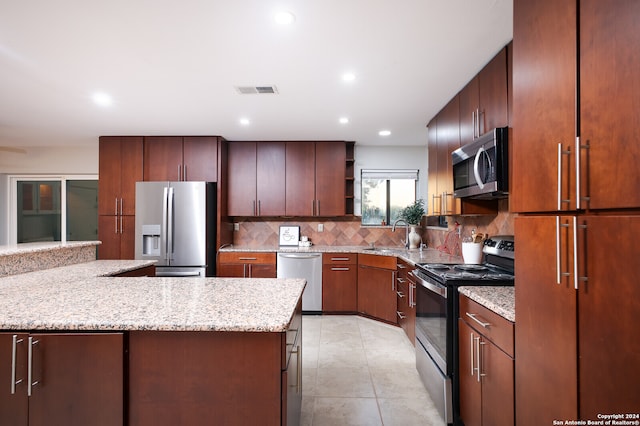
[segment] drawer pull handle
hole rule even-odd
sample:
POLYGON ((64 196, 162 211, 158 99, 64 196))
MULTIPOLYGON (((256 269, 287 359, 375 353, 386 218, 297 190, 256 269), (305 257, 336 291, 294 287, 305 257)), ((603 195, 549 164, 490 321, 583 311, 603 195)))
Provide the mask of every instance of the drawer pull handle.
POLYGON ((348 261, 351 259, 347 257, 333 257, 332 256, 331 261, 348 261))
POLYGON ((480 325, 485 328, 488 328, 491 324, 487 322, 484 322, 477 318, 477 314, 474 314, 466 312, 466 315, 480 325))
POLYGON ((397 315, 401 320, 406 318, 406 317, 405 314, 404 316, 402 312, 398 311, 397 310, 397 315))
POLYGON ((351 269, 347 267, 333 267, 332 266, 331 271, 348 271, 351 269))
POLYGON ((257 260, 257 258, 255 257, 240 257, 237 259, 242 260, 257 260))
POLYGON ((402 291, 397 291, 397 295, 401 298, 404 298, 405 297, 404 293, 400 292, 402 291))

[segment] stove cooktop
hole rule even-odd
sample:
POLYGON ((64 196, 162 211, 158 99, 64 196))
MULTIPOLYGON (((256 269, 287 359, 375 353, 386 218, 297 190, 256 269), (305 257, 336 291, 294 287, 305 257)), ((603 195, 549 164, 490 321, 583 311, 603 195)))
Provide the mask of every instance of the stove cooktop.
POLYGON ((440 282, 448 284, 460 281, 469 282, 484 282, 489 281, 495 284, 502 281, 506 285, 512 284, 514 280, 514 275, 508 271, 489 265, 453 264, 432 264, 426 263, 417 265, 420 266, 419 273, 423 278, 428 277, 435 279, 440 282))

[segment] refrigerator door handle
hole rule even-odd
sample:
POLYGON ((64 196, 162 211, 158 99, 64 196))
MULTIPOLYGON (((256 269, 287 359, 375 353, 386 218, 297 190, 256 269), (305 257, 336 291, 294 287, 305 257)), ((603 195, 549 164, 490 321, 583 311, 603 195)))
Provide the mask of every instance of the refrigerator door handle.
POLYGON ((173 218, 174 196, 174 188, 169 186, 168 191, 168 204, 167 233, 168 237, 167 246, 167 257, 169 261, 173 260, 174 244, 173 234, 174 228, 173 218))
POLYGON ((167 246, 168 238, 168 225, 167 227, 168 219, 168 187, 164 187, 163 190, 162 220, 161 239, 161 250, 165 251, 161 254, 168 262, 168 244, 167 246))

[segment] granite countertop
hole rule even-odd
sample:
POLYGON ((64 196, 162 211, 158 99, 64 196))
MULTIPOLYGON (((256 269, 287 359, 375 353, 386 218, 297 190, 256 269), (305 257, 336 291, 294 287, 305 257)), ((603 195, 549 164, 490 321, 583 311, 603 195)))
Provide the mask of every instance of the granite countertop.
POLYGON ((511 286, 464 286, 458 288, 459 293, 463 294, 478 303, 508 320, 515 323, 515 287, 511 286))
POLYGON ((300 279, 187 278, 151 277, 105 277, 154 263, 139 261, 97 261, 8 276, 0 278, 0 330, 101 330, 119 331, 130 330, 280 332, 285 330, 300 299, 306 282, 300 279))
POLYGON ((256 247, 225 246, 218 251, 223 252, 298 252, 321 253, 350 253, 369 254, 398 257, 415 265, 417 263, 463 263, 462 257, 448 254, 432 248, 427 248, 422 250, 416 249, 406 249, 399 247, 376 247, 372 250, 369 246, 322 246, 300 247, 282 247, 274 246, 255 248, 256 247))
POLYGON ((58 250, 72 248, 87 247, 96 246, 102 244, 101 241, 73 241, 71 242, 43 242, 25 243, 4 245, 0 245, 0 257, 10 255, 43 252, 48 252, 54 250, 58 250))

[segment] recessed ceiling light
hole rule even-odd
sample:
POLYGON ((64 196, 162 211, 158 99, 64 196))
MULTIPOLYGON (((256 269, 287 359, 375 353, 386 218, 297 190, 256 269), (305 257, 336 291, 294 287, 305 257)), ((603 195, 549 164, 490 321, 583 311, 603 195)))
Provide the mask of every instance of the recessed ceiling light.
POLYGON ((247 118, 241 118, 239 121, 241 125, 246 126, 248 126, 250 124, 250 120, 247 118))
POLYGON ((387 130, 382 130, 377 133, 381 136, 389 136, 391 133, 391 131, 387 130))
POLYGON ((349 119, 346 117, 341 117, 339 120, 339 121, 341 124, 345 124, 349 123, 349 119))
POLYGON ((99 106, 106 107, 111 105, 113 101, 112 100, 111 96, 103 92, 97 92, 92 95, 92 99, 95 104, 99 106))
POLYGON ((277 24, 282 25, 288 25, 292 24, 295 20, 295 16, 292 12, 288 11, 279 11, 274 15, 274 19, 277 24))
POLYGON ((347 73, 343 74, 342 79, 347 82, 354 81, 355 79, 355 74, 348 72, 350 73, 347 73))

